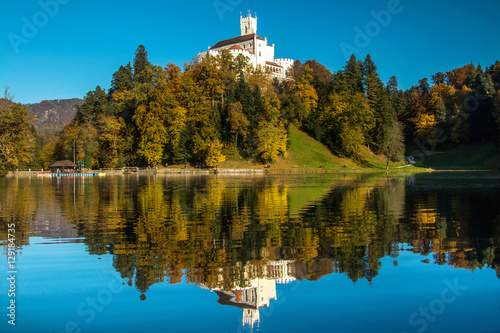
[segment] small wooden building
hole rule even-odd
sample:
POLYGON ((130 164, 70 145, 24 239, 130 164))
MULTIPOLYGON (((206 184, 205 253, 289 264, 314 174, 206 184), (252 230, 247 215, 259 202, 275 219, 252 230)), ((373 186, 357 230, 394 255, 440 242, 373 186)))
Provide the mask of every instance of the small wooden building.
POLYGON ((68 160, 61 160, 63 161, 58 161, 50 165, 51 172, 54 173, 73 173, 77 170, 78 166, 72 162, 68 160))

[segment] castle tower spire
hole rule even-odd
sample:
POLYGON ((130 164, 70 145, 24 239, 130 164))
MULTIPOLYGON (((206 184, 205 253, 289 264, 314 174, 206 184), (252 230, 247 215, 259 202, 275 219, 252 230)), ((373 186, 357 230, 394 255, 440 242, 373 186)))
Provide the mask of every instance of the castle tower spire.
POLYGON ((251 34, 256 34, 257 32, 257 16, 255 13, 255 17, 252 17, 250 10, 248 10, 248 15, 245 17, 243 17, 240 12, 240 22, 241 36, 243 36, 251 34))

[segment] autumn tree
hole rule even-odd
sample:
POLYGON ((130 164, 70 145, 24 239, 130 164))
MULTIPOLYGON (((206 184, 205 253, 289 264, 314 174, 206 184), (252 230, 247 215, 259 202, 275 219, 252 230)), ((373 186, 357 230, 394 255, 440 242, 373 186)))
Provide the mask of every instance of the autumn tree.
POLYGON ((174 96, 168 93, 168 86, 162 69, 149 67, 145 72, 154 72, 145 74, 153 78, 153 82, 143 84, 137 88, 135 95, 138 106, 133 117, 135 123, 139 133, 138 155, 144 158, 147 164, 159 164, 165 157, 165 148, 168 142, 173 150, 178 143, 185 123, 185 109, 179 106, 174 96))
POLYGON ((295 100, 294 106, 289 116, 292 122, 296 124, 299 128, 304 119, 317 107, 318 95, 312 84, 313 78, 312 73, 312 69, 306 64, 304 68, 304 73, 300 79, 296 82, 295 87, 293 91, 293 95, 292 100, 295 100))
POLYGON ((242 104, 239 102, 229 104, 228 111, 227 121, 229 129, 229 134, 234 137, 233 143, 237 148, 238 144, 238 137, 245 139, 248 135, 248 130, 249 122, 242 109, 242 104))
POLYGON ((124 118, 111 116, 101 115, 97 125, 97 129, 99 134, 98 139, 98 150, 97 157, 99 165, 105 168, 115 168, 124 166, 123 151, 125 144, 125 134, 123 133, 125 129, 125 123, 123 119, 124 118))
POLYGON ((256 130, 255 138, 256 146, 256 154, 259 159, 264 162, 270 162, 275 160, 277 156, 281 154, 285 155, 286 153, 288 138, 287 133, 283 125, 274 121, 271 122, 263 120, 259 124, 256 130))
POLYGON ((213 166, 217 167, 218 164, 224 161, 225 161, 226 158, 222 151, 223 146, 218 139, 214 139, 216 140, 212 141, 206 145, 205 160, 205 165, 208 166, 213 166))
MULTIPOLYGON (((31 150, 34 144, 34 139, 29 124, 32 119, 28 112, 28 107, 24 106, 19 103, 14 103, 6 101, 0 109, 0 169, 8 169, 17 168, 23 163, 28 163, 31 159, 31 150)), ((8 96, 3 100, 8 101, 8 96)))

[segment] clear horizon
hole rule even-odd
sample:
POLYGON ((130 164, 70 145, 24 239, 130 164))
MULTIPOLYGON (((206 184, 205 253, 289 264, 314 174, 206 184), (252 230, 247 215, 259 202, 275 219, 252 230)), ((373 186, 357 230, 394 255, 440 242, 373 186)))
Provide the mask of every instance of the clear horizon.
POLYGON ((497 16, 500 11, 500 3, 493 0, 463 1, 397 0, 346 2, 318 1, 308 5, 295 0, 283 2, 228 0, 172 2, 151 0, 138 4, 132 1, 110 2, 58 0, 29 0, 6 4, 0 17, 1 41, 0 81, 2 88, 9 86, 16 102, 28 104, 52 99, 82 98, 98 85, 109 90, 112 75, 119 67, 133 61, 135 49, 141 44, 145 45, 151 63, 165 67, 170 61, 181 68, 201 51, 221 40, 239 36, 239 14, 246 15, 248 10, 258 15, 258 34, 276 46, 275 58, 290 58, 303 61, 314 59, 325 65, 332 73, 343 68, 351 52, 362 60, 369 53, 375 61, 382 80, 386 83, 391 76, 397 76, 400 89, 408 89, 422 78, 463 66, 471 62, 487 67, 500 58, 500 43, 494 41, 500 33, 497 16))

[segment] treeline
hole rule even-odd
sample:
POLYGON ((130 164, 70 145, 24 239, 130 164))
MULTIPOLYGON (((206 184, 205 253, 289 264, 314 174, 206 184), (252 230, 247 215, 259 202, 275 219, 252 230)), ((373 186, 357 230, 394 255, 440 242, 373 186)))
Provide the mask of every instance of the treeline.
MULTIPOLYGON (((394 75, 385 85, 380 78, 375 64, 369 54, 363 62, 353 55, 342 69, 332 74, 326 67, 314 60, 304 62, 296 61, 286 80, 279 80, 249 65, 243 55, 234 58, 227 52, 222 52, 216 57, 207 56, 202 62, 185 64, 183 70, 171 63, 164 68, 150 64, 145 48, 141 44, 136 51, 133 62, 120 67, 112 76, 111 88, 107 91, 98 86, 87 94, 73 121, 65 127, 58 138, 46 144, 34 136, 30 142, 22 141, 33 152, 30 157, 10 158, 2 150, 2 161, 6 167, 38 166, 46 168, 55 160, 72 159, 74 141, 77 161, 85 161, 86 168, 108 168, 165 164, 192 164, 198 166, 215 166, 227 158, 241 158, 266 163, 272 162, 279 156, 285 156, 289 142, 287 129, 292 125, 298 127, 326 145, 334 153, 363 163, 362 153, 363 146, 387 157, 387 163, 402 159, 405 149, 435 150, 462 143, 498 142, 500 115, 500 61, 485 68, 471 64, 443 73, 432 74, 431 83, 426 77, 408 90, 400 90, 394 75)), ((25 154, 19 148, 19 155, 25 154)))
POLYGON ((222 52, 219 57, 209 57, 199 64, 186 64, 184 70, 170 63, 164 68, 152 65, 143 46, 138 46, 133 63, 121 67, 113 75, 111 89, 107 92, 99 87, 87 94, 82 105, 78 107, 75 118, 62 132, 58 141, 46 147, 44 156, 46 161, 68 158, 75 140, 77 160, 85 160, 86 167, 120 167, 124 165, 191 164, 199 166, 215 166, 228 156, 252 159, 268 162, 287 151, 287 137, 286 124, 281 114, 280 101, 274 90, 272 83, 263 72, 253 70, 242 56, 234 58, 227 52, 222 52))
POLYGON ((222 52, 216 57, 207 57, 202 62, 186 64, 183 71, 172 63, 163 68, 150 64, 145 48, 141 46, 137 49, 133 63, 122 67, 113 74, 111 89, 107 92, 99 87, 87 94, 82 105, 78 107, 75 119, 64 129, 58 142, 45 147, 45 162, 66 158, 72 154, 71 147, 75 140, 77 160, 84 160, 87 167, 119 167, 125 165, 181 164, 188 163, 200 166, 214 166, 228 157, 249 159, 265 163, 271 162, 279 156, 285 156, 288 143, 287 129, 291 125, 304 129, 339 155, 359 159, 362 147, 366 145, 393 160, 401 159, 404 149, 402 128, 392 103, 392 95, 379 78, 375 64, 369 56, 363 64, 354 57, 335 76, 324 66, 313 60, 305 63, 296 62, 290 73, 291 80, 279 80, 258 69, 251 68, 243 56, 233 57, 227 52, 222 52))
POLYGON ((375 64, 369 56, 363 64, 353 57, 342 70, 334 75, 324 66, 313 60, 305 63, 296 62, 290 74, 292 80, 278 80, 249 65, 243 56, 233 57, 227 52, 222 52, 216 57, 207 57, 202 62, 186 64, 183 71, 172 63, 163 68, 150 64, 145 48, 141 46, 137 49, 133 63, 121 67, 113 75, 111 89, 107 92, 99 87, 87 94, 82 105, 78 107, 75 119, 64 129, 58 142, 47 146, 44 155, 45 162, 71 157, 73 141, 75 141, 77 160, 84 160, 87 167, 117 167, 129 165, 182 164, 188 163, 200 166, 215 166, 227 157, 247 159, 267 163, 286 155, 288 140, 287 128, 291 125, 304 129, 339 155, 359 159, 361 148, 366 145, 391 159, 400 159, 404 150, 402 129, 391 101, 391 95, 379 78, 375 64))

